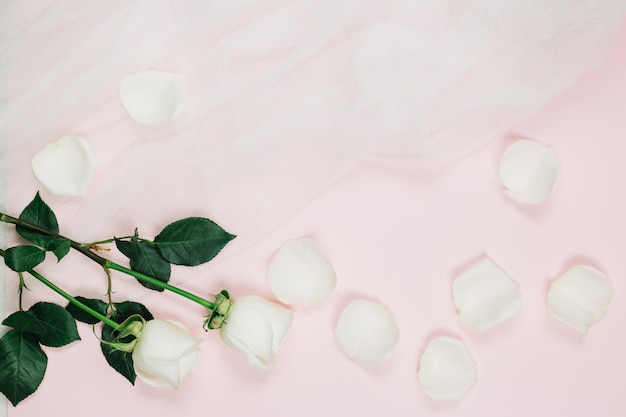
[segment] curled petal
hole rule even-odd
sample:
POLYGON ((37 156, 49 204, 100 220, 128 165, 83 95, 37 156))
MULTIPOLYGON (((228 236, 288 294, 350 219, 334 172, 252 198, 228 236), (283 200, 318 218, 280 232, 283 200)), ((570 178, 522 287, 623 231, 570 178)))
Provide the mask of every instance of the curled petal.
POLYGON ((35 155, 32 161, 32 167, 35 177, 51 194, 65 196, 81 196, 85 194, 94 175, 97 167, 97 162, 88 144, 83 138, 72 136, 66 136, 53 143, 47 145, 35 155))
POLYGON ((138 377, 148 384, 157 387, 168 387, 178 388, 182 379, 191 372, 196 362, 200 340, 191 335, 187 329, 179 322, 168 320, 151 320, 145 324, 132 354, 134 368, 138 377))
POLYGON ((387 309, 381 305, 367 300, 359 300, 351 303, 343 310, 336 326, 335 333, 338 344, 347 356, 355 361, 370 364, 380 364, 386 361, 395 350, 399 337, 399 329, 395 321, 387 309))
POLYGON ((547 298, 550 311, 553 317, 583 334, 587 333, 589 328, 600 320, 606 315, 607 309, 613 293, 613 287, 608 277, 600 271, 589 266, 579 265, 572 268, 551 284, 547 298))
POLYGON ((529 204, 538 204, 546 200, 554 188, 560 174, 561 163, 552 148, 536 140, 522 139, 512 144, 505 152, 500 160, 499 171, 499 176, 507 194, 516 201, 529 204))
POLYGON ((476 330, 483 331, 512 317, 520 311, 522 302, 521 292, 518 283, 511 279, 507 273, 488 258, 484 258, 454 279, 453 287, 453 299, 461 321, 476 330))
POLYGON ((462 340, 449 337, 438 337, 429 342, 420 359, 418 375, 421 387, 429 397, 438 400, 458 400, 462 398, 478 379, 477 367, 475 362, 462 340))
POLYGON ((296 239, 284 242, 272 259, 268 269, 267 276, 271 289, 280 301, 287 304, 297 304, 310 305, 323 299, 336 287, 336 275, 332 266, 315 243, 306 239, 296 239))
POLYGON ((233 302, 227 317, 220 331, 222 341, 227 345, 244 353, 250 365, 263 370, 270 369, 286 337, 292 322, 292 315, 291 311, 280 305, 256 296, 245 296, 237 299, 233 302))
POLYGON ((155 126, 166 124, 182 113, 186 105, 186 100, 180 77, 176 74, 151 70, 145 70, 126 77, 122 80, 120 88, 120 96, 123 104, 132 119, 138 123, 146 125, 155 126))

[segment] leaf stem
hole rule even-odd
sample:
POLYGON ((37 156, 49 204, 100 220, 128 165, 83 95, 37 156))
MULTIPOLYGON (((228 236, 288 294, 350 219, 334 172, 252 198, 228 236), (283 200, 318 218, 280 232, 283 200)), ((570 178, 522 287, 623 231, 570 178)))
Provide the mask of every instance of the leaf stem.
POLYGON ((144 281, 184 297, 206 308, 211 310, 215 307, 214 303, 187 291, 154 278, 125 267, 116 263, 93 252, 83 244, 67 238, 67 237, 57 234, 33 224, 0 212, 0 221, 22 227, 46 235, 68 240, 72 248, 103 267, 108 276, 110 286, 110 274, 107 269, 112 269, 134 277, 139 280, 144 281))
MULTIPOLYGON (((25 271, 28 273, 52 290, 76 306, 114 329, 118 328, 119 324, 113 320, 105 316, 81 302, 79 301, 43 276, 34 270, 25 271)), ((4 257, 4 250, 0 249, 0 256, 4 257)))

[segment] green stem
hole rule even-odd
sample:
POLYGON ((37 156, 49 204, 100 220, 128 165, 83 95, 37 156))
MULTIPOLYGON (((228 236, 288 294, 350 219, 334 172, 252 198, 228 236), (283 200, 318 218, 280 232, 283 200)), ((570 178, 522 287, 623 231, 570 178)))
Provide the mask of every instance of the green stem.
POLYGON ((105 316, 93 309, 82 303, 60 288, 40 274, 33 270, 29 270, 29 274, 30 274, 41 282, 73 304, 94 317, 98 319, 113 329, 117 329, 119 326, 119 324, 111 319, 105 316))
MULTIPOLYGON (((27 271, 28 273, 52 290, 76 306, 114 329, 119 327, 118 323, 100 313, 79 301, 37 272, 31 269, 27 271)), ((4 250, 0 249, 0 256, 4 257, 4 250)))
POLYGON ((132 276, 139 280, 155 285, 184 297, 211 310, 215 307, 214 303, 187 291, 159 280, 150 276, 146 275, 125 267, 109 260, 108 259, 105 267, 109 269, 115 270, 132 276))
MULTIPOLYGON (((85 248, 91 248, 99 246, 99 245, 108 244, 112 243, 116 241, 116 239, 129 239, 134 237, 134 235, 130 235, 128 236, 116 237, 99 241, 88 243, 80 243, 81 246, 85 248)), ((138 240, 143 241, 150 242, 152 241, 146 240, 148 239, 139 238, 138 240)))
POLYGON ((107 298, 109 307, 114 307, 114 305, 112 297, 113 289, 111 275, 110 270, 104 266, 104 270, 107 277, 107 298))
POLYGON ((38 226, 0 212, 0 221, 13 224, 42 234, 68 240, 72 248, 100 265, 107 271, 107 269, 113 269, 134 277, 139 280, 144 281, 184 297, 211 310, 215 307, 214 303, 187 291, 147 275, 138 272, 118 264, 93 252, 83 244, 77 242, 38 226))
POLYGON ((6 214, 0 212, 0 221, 22 227, 45 235, 67 240, 70 242, 72 248, 73 248, 85 256, 102 266, 106 265, 106 259, 92 252, 87 248, 83 247, 81 243, 72 240, 31 223, 27 222, 6 214))

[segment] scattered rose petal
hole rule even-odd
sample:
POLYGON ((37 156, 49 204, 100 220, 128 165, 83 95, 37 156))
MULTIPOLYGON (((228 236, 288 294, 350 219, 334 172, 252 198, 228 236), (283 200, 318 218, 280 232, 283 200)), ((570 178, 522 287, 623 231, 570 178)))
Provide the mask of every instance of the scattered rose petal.
POLYGON ((521 292, 518 283, 511 279, 507 273, 488 258, 484 258, 469 268, 455 279, 453 285, 453 299, 459 315, 460 320, 477 331, 483 331, 512 317, 520 311, 522 302, 521 292))
POLYGON ((269 284, 276 297, 282 302, 288 304, 297 304, 310 305, 323 299, 336 287, 336 275, 332 266, 315 243, 306 239, 297 239, 287 241, 280 247, 270 262, 267 274, 269 284))
POLYGON ((587 334, 588 328, 600 321, 605 315, 614 290, 607 275, 589 266, 579 265, 573 267, 563 275, 553 282, 548 292, 547 300, 550 311, 553 317, 583 334, 587 334))
POLYGON ((355 361, 370 364, 380 364, 386 361, 394 352, 399 336, 398 326, 386 308, 379 304, 364 300, 359 300, 351 303, 344 309, 340 317, 335 330, 335 336, 341 348, 348 357, 355 361))
POLYGON ((476 363, 467 349, 463 341, 449 337, 438 337, 429 342, 420 359, 418 377, 422 388, 429 397, 438 400, 460 400, 466 393, 478 380, 478 376, 476 363))
POLYGON ((85 194, 96 171, 97 163, 88 143, 82 138, 73 136, 65 136, 57 141, 47 145, 35 155, 32 161, 32 167, 35 178, 52 194, 66 196, 81 196, 85 194))
POLYGON ((180 77, 176 74, 151 70, 145 70, 126 77, 122 80, 120 88, 120 96, 123 104, 130 116, 135 122, 146 125, 155 126, 166 124, 182 113, 186 105, 186 100, 180 77))
POLYGON ((531 204, 538 204, 546 200, 555 186, 560 173, 561 163, 552 148, 536 140, 524 139, 513 143, 505 152, 500 160, 499 175, 506 192, 510 197, 519 202, 531 204))

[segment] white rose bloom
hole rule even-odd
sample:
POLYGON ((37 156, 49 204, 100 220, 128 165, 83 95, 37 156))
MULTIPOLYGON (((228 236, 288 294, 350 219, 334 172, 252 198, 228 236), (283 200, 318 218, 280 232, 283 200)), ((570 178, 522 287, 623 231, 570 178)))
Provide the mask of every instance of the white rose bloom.
POLYGON ((97 163, 88 143, 83 138, 72 136, 66 136, 53 143, 47 145, 35 155, 32 161, 32 167, 35 178, 53 195, 70 196, 81 196, 85 194, 96 171, 97 163))
POLYGON ((368 364, 382 364, 394 353, 399 337, 399 329, 394 319, 385 307, 377 303, 365 300, 359 300, 351 303, 343 310, 336 326, 335 333, 336 339, 340 347, 349 358, 355 361, 368 364))
POLYGON ((500 160, 499 171, 499 176, 507 194, 516 201, 529 204, 539 204, 548 198, 556 184, 560 174, 561 163, 552 148, 536 140, 522 139, 512 144, 505 152, 500 160))
POLYGON ((269 301, 257 296, 252 295, 238 298, 233 300, 228 314, 220 331, 221 338, 225 344, 244 353, 250 365, 265 370, 270 369, 286 337, 292 321, 292 311, 278 304, 269 301))
POLYGON ((151 70, 145 70, 126 77, 122 80, 120 88, 120 96, 123 104, 132 119, 138 123, 151 126, 164 125, 180 115, 186 106, 186 100, 180 77, 176 74, 151 70))
POLYGON ((268 268, 267 276, 270 287, 280 301, 287 304, 297 304, 310 305, 323 299, 336 287, 336 275, 332 266, 315 243, 306 239, 295 239, 284 242, 273 257, 268 268))
POLYGON ((182 323, 169 320, 151 320, 146 323, 137 338, 137 342, 132 354, 135 371, 138 377, 148 384, 157 387, 169 387, 178 388, 182 379, 191 372, 196 362, 198 351, 198 345, 201 340, 194 337, 182 323))
POLYGON ((459 315, 460 320, 477 331, 483 331, 514 316, 521 310, 522 298, 518 283, 511 279, 507 273, 488 258, 484 258, 455 278, 453 285, 453 299, 459 315))
POLYGON ((589 266, 579 265, 573 267, 550 285, 547 297, 549 309, 553 317, 583 334, 587 333, 589 328, 605 317, 613 292, 613 287, 608 277, 601 272, 589 266))
POLYGON ((460 400, 478 379, 477 365, 462 340, 449 337, 438 337, 429 342, 420 359, 418 377, 421 387, 428 396, 437 400, 460 400))

